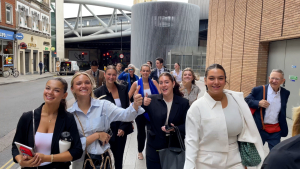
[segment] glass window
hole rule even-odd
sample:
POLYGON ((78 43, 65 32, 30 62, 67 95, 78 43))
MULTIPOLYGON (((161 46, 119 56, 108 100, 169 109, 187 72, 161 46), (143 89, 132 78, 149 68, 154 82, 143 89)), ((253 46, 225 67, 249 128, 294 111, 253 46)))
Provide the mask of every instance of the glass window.
POLYGON ((12 9, 11 5, 8 5, 7 3, 6 8, 6 22, 10 24, 12 23, 12 13, 11 9, 12 9))
POLYGON ((3 41, 3 54, 13 54, 13 41, 3 41))

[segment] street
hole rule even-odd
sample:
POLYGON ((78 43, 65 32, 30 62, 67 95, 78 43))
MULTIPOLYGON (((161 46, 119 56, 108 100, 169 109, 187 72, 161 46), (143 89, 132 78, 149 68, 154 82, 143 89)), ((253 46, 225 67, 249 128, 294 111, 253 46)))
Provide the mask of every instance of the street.
MULTIPOLYGON (((0 86, 1 91, 0 98, 1 115, 0 122, 1 125, 0 130, 0 169, 5 168, 9 169, 9 168, 13 169, 18 168, 19 165, 15 165, 12 163, 11 146, 17 124, 23 112, 30 111, 40 106, 44 102, 43 97, 43 91, 46 83, 49 79, 53 79, 53 77, 47 77, 49 78, 40 79, 26 82, 9 84, 0 86)), ((70 86, 68 87, 68 92, 67 101, 71 100, 74 98, 70 90, 70 86)), ((70 85, 70 83, 72 76, 62 76, 68 83, 70 85)))

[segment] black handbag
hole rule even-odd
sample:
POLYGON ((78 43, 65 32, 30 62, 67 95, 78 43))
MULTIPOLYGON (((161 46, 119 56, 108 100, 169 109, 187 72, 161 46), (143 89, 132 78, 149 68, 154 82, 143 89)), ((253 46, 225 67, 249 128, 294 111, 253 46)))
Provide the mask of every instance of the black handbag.
POLYGON ((180 148, 174 147, 170 147, 170 139, 169 142, 168 148, 160 150, 158 150, 160 160, 161 168, 164 169, 182 169, 184 168, 185 158, 185 149, 180 133, 179 129, 176 127, 174 127, 180 144, 180 148))

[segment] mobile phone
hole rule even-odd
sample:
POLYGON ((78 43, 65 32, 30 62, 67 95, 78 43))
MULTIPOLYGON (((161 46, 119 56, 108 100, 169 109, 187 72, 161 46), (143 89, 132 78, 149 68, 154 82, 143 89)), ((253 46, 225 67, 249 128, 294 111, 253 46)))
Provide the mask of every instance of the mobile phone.
POLYGON ((174 128, 174 127, 167 125, 165 125, 165 129, 168 130, 170 130, 174 128))
POLYGON ((28 156, 33 157, 35 153, 34 152, 32 148, 17 142, 14 142, 18 148, 20 154, 22 154, 24 156, 28 156))

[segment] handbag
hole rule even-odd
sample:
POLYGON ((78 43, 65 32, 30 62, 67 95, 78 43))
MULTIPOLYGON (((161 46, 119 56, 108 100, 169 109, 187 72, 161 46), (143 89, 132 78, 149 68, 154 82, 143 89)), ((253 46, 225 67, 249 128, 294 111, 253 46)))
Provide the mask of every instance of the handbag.
POLYGON ((261 161, 261 158, 256 148, 254 143, 242 142, 238 142, 241 159, 241 163, 242 161, 243 166, 250 166, 250 167, 259 165, 261 161))
POLYGON ((168 148, 160 150, 158 150, 160 161, 160 162, 162 169, 183 169, 185 161, 185 149, 180 133, 179 129, 176 126, 174 127, 180 144, 180 148, 174 147, 170 147, 170 139, 169 142, 168 148))

